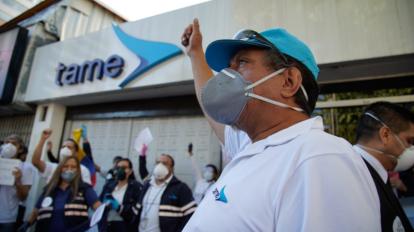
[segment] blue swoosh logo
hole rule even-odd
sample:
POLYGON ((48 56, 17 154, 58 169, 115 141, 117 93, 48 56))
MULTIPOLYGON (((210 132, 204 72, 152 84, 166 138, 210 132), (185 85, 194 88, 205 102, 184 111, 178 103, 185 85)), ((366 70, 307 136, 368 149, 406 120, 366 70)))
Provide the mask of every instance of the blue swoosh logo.
POLYGON ((115 33, 117 37, 121 42, 124 46, 137 56, 141 63, 119 84, 119 87, 123 88, 138 77, 138 76, 154 67, 155 66, 169 59, 182 53, 182 50, 177 46, 173 44, 163 42, 153 41, 144 40, 136 38, 126 33, 117 25, 113 24, 112 26, 115 33))
POLYGON ((220 191, 219 193, 217 189, 217 187, 213 192, 213 193, 215 196, 216 201, 220 201, 224 203, 228 203, 227 197, 226 196, 224 192, 226 186, 223 186, 220 191))

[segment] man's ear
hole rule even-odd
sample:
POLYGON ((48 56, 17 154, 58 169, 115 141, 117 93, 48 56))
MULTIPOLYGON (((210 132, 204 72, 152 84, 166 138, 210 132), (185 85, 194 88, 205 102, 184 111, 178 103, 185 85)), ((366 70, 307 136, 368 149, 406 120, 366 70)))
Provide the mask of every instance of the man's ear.
POLYGON ((283 75, 284 79, 284 80, 281 91, 281 95, 286 98, 290 98, 294 96, 299 89, 302 84, 302 77, 301 73, 299 69, 295 67, 289 67, 291 68, 287 68, 283 75))
POLYGON ((391 137, 392 133, 391 130, 387 127, 384 126, 380 128, 378 132, 378 135, 381 141, 384 145, 386 145, 391 141, 391 137))

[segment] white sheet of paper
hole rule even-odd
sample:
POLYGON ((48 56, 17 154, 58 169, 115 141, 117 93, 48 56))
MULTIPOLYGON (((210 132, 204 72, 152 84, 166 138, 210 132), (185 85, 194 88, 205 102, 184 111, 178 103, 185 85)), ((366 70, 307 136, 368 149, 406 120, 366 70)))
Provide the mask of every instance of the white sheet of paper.
POLYGON ((17 159, 12 159, 0 158, 0 185, 7 185, 11 186, 14 185, 15 179, 12 173, 15 168, 19 168, 21 164, 21 161, 17 159))
POLYGON ((148 127, 144 129, 139 133, 139 134, 135 140, 134 147, 137 152, 140 152, 143 144, 149 145, 153 140, 153 137, 151 132, 149 128, 148 127))
POLYGON ((97 208, 92 216, 90 223, 90 227, 92 227, 96 225, 102 218, 106 205, 104 204, 103 204, 97 208))

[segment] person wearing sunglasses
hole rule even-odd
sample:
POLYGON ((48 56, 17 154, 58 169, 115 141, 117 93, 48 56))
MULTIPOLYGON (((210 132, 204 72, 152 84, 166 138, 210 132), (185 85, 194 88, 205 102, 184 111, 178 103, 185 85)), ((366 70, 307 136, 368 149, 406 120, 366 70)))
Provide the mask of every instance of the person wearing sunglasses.
POLYGON ((392 181, 387 172, 398 172, 405 171, 413 167, 414 163, 414 114, 403 107, 389 102, 376 102, 367 107, 359 121, 356 133, 357 142, 354 146, 355 151, 361 155, 364 159, 375 183, 380 200, 381 214, 381 221, 382 231, 414 231, 407 216, 392 189, 392 181))
POLYGON ((345 140, 324 132, 322 117, 311 117, 318 97, 318 88, 317 81, 319 70, 313 55, 307 45, 284 29, 274 28, 259 33, 252 30, 241 30, 231 39, 223 39, 210 42, 204 54, 202 46, 202 37, 197 18, 184 30, 181 40, 191 61, 197 97, 204 113, 218 136, 226 147, 229 142, 244 146, 235 148, 232 160, 227 164, 220 177, 211 188, 213 190, 205 195, 203 200, 183 231, 381 231, 379 202, 374 183, 361 157, 353 151, 352 145, 345 140), (234 129, 239 140, 234 140, 225 133, 234 129), (251 141, 246 141, 245 136, 239 136, 238 131, 243 131, 251 141))

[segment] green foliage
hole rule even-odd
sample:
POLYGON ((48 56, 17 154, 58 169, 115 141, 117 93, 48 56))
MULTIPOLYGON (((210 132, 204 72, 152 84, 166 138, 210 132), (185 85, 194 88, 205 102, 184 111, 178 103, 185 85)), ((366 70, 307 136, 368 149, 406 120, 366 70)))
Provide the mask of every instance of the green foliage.
MULTIPOLYGON (((330 133, 346 139, 353 144, 355 141, 355 133, 357 126, 358 121, 361 116, 365 106, 358 106, 356 107, 347 107, 320 109, 315 109, 315 115, 319 115, 323 117, 325 126, 325 130, 330 133)), ((410 95, 414 94, 414 88, 406 88, 404 89, 387 89, 371 91, 361 92, 352 92, 329 94, 320 96, 319 100, 322 101, 345 100, 354 99, 368 98, 383 97, 393 96, 410 95)), ((412 110, 414 107, 414 102, 403 104, 407 107, 412 110)))

